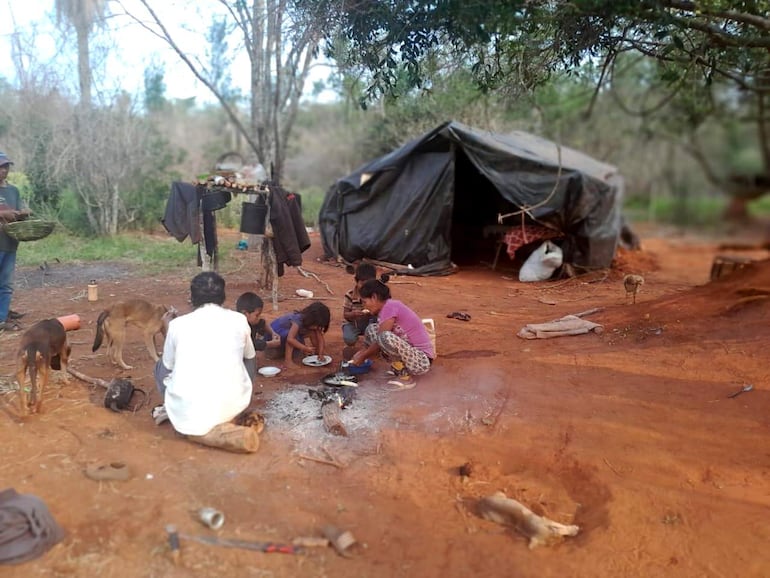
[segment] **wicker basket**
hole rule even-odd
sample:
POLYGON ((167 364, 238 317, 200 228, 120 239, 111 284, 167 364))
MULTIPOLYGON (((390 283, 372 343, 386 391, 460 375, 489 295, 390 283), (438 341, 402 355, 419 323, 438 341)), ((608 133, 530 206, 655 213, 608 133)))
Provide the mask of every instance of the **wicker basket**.
POLYGON ((31 220, 18 221, 7 223, 3 226, 4 232, 18 241, 32 241, 44 238, 51 234, 56 224, 54 221, 48 221, 31 219, 31 220))

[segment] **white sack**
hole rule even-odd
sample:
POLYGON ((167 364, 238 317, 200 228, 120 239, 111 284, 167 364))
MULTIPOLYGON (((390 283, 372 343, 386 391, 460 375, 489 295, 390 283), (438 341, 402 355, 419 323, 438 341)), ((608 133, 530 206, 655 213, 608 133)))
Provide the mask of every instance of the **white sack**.
POLYGON ((545 241, 529 256, 521 268, 519 274, 519 280, 522 282, 528 282, 541 281, 549 279, 555 270, 562 265, 563 259, 563 253, 560 247, 550 241, 545 241))

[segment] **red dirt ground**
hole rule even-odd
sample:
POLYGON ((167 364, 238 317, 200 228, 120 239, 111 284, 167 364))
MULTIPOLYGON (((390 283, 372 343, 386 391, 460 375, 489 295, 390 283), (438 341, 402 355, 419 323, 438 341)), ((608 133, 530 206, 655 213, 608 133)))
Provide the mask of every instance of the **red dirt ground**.
MULTIPOLYGON (((533 577, 770 576, 770 479, 768 362, 770 261, 758 262, 713 283, 707 282, 718 242, 679 235, 644 235, 642 252, 620 254, 612 271, 561 281, 521 284, 510 271, 471 267, 449 277, 392 279, 391 291, 422 315, 436 319, 439 359, 411 391, 386 392, 383 361, 361 383, 358 400, 342 414, 351 433, 347 439, 326 434, 317 418, 319 403, 304 395, 329 369, 298 366, 261 382, 253 402, 268 418, 259 453, 243 456, 197 446, 175 435, 169 425, 155 426, 146 407, 137 413, 114 414, 101 406, 104 391, 74 379, 57 394, 58 382, 45 393, 42 415, 18 420, 15 393, 9 391, 19 333, 0 334, 0 365, 7 392, 0 396, 0 434, 4 442, 0 487, 40 496, 67 533, 65 540, 39 559, 1 571, 8 578, 36 576, 376 577, 499 576, 533 577), (187 534, 214 535, 191 515, 201 506, 215 506, 226 514, 220 537, 285 542, 297 536, 316 536, 327 523, 352 531, 359 543, 348 560, 329 549, 314 549, 301 556, 259 553, 182 541, 181 564, 171 564, 163 526, 172 522, 187 534), (579 524, 581 533, 555 546, 529 550, 523 537, 476 515, 476 500, 499 490, 558 522, 579 524), (515 335, 522 326, 600 307, 589 319, 603 325, 604 333, 526 342, 515 335), (124 461, 134 473, 127 482, 94 482, 83 475, 84 466, 101 461, 124 461), (627 303, 621 277, 629 272, 645 275, 636 305, 627 303), (445 317, 454 310, 471 313, 470 323, 445 317), (472 461, 472 476, 461 479, 459 465, 472 461), (341 468, 305 459, 301 455, 339 462, 341 468), (746 383, 755 390, 728 399, 746 383)), ((43 318, 77 312, 84 326, 71 334, 73 368, 98 378, 129 377, 137 386, 152 390, 152 364, 137 335, 131 336, 124 357, 136 367, 126 373, 108 365, 104 348, 91 354, 95 319, 104 307, 131 296, 187 308, 189 278, 179 274, 102 280, 97 304, 85 300, 86 276, 66 286, 18 289, 13 308, 26 311, 25 326, 43 318)), ((333 309, 330 353, 340 361, 342 296, 353 280, 342 269, 316 261, 321 245, 315 236, 303 268, 318 275, 334 291, 290 268, 280 282, 278 312, 266 306, 267 319, 305 304, 292 297, 296 288, 311 289, 333 309)), ((238 271, 221 271, 228 282, 228 306, 243 290, 257 290, 251 253, 240 253, 238 271)), ((767 260, 766 250, 739 254, 767 260)))

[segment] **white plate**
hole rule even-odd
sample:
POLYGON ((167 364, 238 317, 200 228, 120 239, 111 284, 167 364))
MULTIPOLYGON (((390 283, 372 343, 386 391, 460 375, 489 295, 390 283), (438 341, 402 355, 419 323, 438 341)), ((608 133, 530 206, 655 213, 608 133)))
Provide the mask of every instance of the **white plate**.
POLYGON ((271 377, 277 375, 281 372, 280 368, 272 366, 266 366, 258 369, 258 373, 266 377, 271 377))
POLYGON ((319 367, 327 365, 331 362, 332 358, 327 355, 320 357, 316 355, 305 357, 302 361, 304 365, 315 367, 319 367))

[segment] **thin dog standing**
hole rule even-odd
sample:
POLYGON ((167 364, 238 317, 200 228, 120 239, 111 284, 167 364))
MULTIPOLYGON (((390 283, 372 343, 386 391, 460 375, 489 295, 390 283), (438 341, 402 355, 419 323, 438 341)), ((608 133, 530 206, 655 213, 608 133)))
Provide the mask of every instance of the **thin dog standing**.
POLYGON ((66 331, 61 322, 56 319, 47 319, 36 323, 23 334, 17 356, 17 371, 16 375, 19 386, 20 407, 22 416, 26 415, 31 409, 31 413, 40 413, 42 402, 43 392, 48 385, 50 369, 60 369, 63 374, 63 381, 68 384, 67 366, 71 348, 68 343, 66 331), (28 372, 31 384, 29 398, 24 383, 28 372))
POLYGON ((119 365, 124 369, 133 369, 123 359, 123 349, 126 337, 126 325, 131 324, 137 326, 142 332, 147 351, 156 362, 159 358, 155 341, 155 335, 160 332, 165 338, 168 322, 177 316, 178 312, 173 306, 155 305, 139 298, 118 303, 100 313, 97 322, 95 339, 93 344, 92 351, 97 351, 104 340, 108 348, 108 357, 114 363, 119 365))

